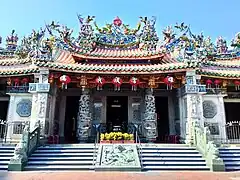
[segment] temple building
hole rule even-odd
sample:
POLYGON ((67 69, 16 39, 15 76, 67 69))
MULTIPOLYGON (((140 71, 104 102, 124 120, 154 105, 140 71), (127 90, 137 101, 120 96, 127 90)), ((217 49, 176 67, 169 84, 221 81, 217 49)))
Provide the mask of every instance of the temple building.
POLYGON ((97 130, 104 132, 110 132, 116 129, 125 132, 133 132, 136 127, 140 137, 148 142, 163 142, 168 141, 167 136, 179 137, 180 141, 187 142, 191 139, 191 128, 194 122, 203 127, 208 126, 213 137, 220 140, 240 140, 240 126, 237 112, 240 108, 240 34, 238 33, 229 47, 224 39, 220 36, 214 44, 210 37, 193 34, 190 28, 183 23, 177 24, 173 27, 169 26, 162 31, 162 39, 157 35, 155 27, 156 18, 141 17, 135 28, 131 28, 118 17, 104 27, 98 27, 94 15, 83 18, 79 14, 78 18, 80 25, 79 33, 75 36, 72 30, 66 26, 53 22, 25 37, 20 42, 14 30, 6 39, 6 47, 0 49, 0 81, 1 93, 0 102, 1 108, 0 117, 2 124, 8 124, 6 139, 13 140, 19 138, 24 123, 30 124, 30 130, 40 124, 42 137, 47 137, 53 135, 58 135, 63 143, 91 142, 96 135, 97 130))

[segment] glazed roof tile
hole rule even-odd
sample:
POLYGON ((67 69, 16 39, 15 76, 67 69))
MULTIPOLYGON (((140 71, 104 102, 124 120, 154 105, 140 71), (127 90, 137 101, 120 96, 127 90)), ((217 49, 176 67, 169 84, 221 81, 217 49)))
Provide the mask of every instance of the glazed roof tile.
POLYGON ((164 55, 164 53, 160 51, 155 50, 151 51, 141 50, 139 48, 133 49, 118 49, 96 48, 95 50, 89 53, 84 52, 79 49, 74 55, 80 58, 95 59, 114 59, 112 60, 121 59, 149 59, 162 58, 164 55))
POLYGON ((59 51, 55 52, 55 56, 54 57, 55 61, 59 63, 70 64, 74 64, 75 62, 75 61, 72 55, 69 51, 57 50, 59 51))
POLYGON ((228 69, 216 70, 207 68, 203 68, 205 69, 198 70, 198 73, 202 75, 203 76, 211 77, 220 78, 236 79, 240 79, 240 70, 226 70, 228 69))
POLYGON ((35 66, 27 66, 18 68, 14 67, 7 67, 9 68, 4 67, 0 67, 0 75, 3 76, 19 75, 25 75, 29 74, 36 73, 38 72, 39 68, 35 66))
POLYGON ((32 60, 28 58, 24 59, 19 59, 13 58, 15 59, 11 58, 8 58, 0 60, 0 66, 8 66, 15 65, 19 65, 31 62, 32 60))
POLYGON ((40 67, 47 67, 53 70, 68 71, 83 73, 97 73, 101 74, 106 73, 119 73, 117 74, 125 73, 123 74, 132 73, 139 73, 148 74, 174 72, 180 71, 184 71, 184 70, 198 67, 198 64, 194 63, 188 64, 182 63, 184 62, 165 64, 147 65, 143 65, 137 64, 139 65, 130 64, 132 65, 126 64, 66 64, 54 62, 45 62, 39 61, 35 63, 37 64, 36 65, 40 67))

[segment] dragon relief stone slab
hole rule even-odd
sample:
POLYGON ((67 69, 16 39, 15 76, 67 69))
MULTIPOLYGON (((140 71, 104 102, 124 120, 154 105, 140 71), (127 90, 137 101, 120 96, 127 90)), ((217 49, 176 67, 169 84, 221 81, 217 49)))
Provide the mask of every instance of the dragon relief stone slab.
POLYGON ((102 171, 141 171, 141 167, 137 150, 137 146, 135 144, 131 145, 121 144, 110 144, 106 145, 101 145, 99 149, 97 160, 95 168, 95 170, 102 171))

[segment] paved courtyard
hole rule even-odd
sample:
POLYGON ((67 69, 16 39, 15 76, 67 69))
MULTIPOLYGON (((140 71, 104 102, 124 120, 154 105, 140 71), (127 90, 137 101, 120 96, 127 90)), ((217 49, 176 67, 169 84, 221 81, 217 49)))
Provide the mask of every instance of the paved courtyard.
POLYGON ((0 180, 56 180, 111 180, 203 180, 240 180, 240 173, 224 173, 202 172, 160 172, 138 173, 131 173, 109 172, 19 172, 17 173, 11 173, 1 174, 0 180))

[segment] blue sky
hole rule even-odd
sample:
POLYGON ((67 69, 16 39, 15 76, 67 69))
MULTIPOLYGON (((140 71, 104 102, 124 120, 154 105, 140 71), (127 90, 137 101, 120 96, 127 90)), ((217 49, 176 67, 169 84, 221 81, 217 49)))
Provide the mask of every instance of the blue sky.
POLYGON ((133 27, 137 24, 138 18, 140 16, 157 16, 156 30, 160 36, 162 29, 168 25, 173 25, 177 22, 184 22, 191 25, 192 32, 200 33, 202 30, 205 36, 211 36, 214 41, 220 34, 229 41, 232 39, 237 32, 240 31, 239 10, 240 4, 240 0, 0 0, 0 34, 4 39, 14 28, 20 37, 31 33, 32 29, 38 29, 45 24, 45 22, 49 23, 53 20, 59 21, 62 24, 64 24, 77 31, 78 29, 77 13, 84 15, 95 15, 97 23, 100 25, 111 22, 118 15, 123 21, 123 22, 133 27))

